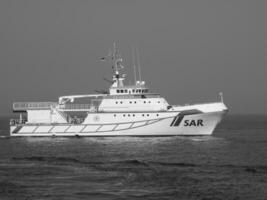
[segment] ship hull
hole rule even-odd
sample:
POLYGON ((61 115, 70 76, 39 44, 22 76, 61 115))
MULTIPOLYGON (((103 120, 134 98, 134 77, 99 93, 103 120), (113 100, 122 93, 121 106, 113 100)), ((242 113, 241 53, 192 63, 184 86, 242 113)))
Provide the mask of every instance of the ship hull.
POLYGON ((95 124, 25 124, 21 124, 10 126, 10 136, 32 136, 36 137, 47 136, 58 136, 62 137, 75 136, 95 137, 124 136, 173 136, 177 135, 190 136, 207 135, 211 135, 218 124, 219 124, 226 112, 227 111, 217 111, 219 112, 200 113, 194 114, 190 114, 172 113, 171 116, 157 119, 142 120, 138 121, 125 123, 95 124))

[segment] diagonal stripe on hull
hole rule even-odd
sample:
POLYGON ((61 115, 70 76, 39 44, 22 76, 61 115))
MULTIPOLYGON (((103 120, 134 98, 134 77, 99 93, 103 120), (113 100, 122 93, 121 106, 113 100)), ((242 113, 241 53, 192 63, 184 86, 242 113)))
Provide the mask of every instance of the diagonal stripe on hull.
POLYGON ((22 126, 17 126, 13 131, 12 133, 17 133, 21 130, 22 126))
POLYGON ((175 126, 179 126, 184 117, 184 115, 180 115, 182 116, 179 116, 174 125, 175 126))

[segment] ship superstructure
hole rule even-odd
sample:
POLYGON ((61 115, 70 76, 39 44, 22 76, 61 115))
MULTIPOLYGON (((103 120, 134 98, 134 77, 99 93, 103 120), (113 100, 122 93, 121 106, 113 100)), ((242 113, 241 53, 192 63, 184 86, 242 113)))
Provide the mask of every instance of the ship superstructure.
POLYGON ((222 101, 213 103, 199 104, 179 106, 175 105, 169 105, 167 101, 157 93, 152 93, 146 85, 144 81, 139 80, 133 85, 123 85, 126 75, 120 73, 123 68, 121 56, 114 43, 113 52, 103 59, 109 59, 114 73, 112 79, 112 84, 107 92, 99 94, 72 95, 59 97, 58 102, 19 102, 13 103, 13 111, 21 113, 20 119, 10 121, 10 135, 13 136, 158 136, 181 135, 210 135, 221 120, 227 111, 227 108, 222 101), (86 103, 81 104, 80 100, 86 103))

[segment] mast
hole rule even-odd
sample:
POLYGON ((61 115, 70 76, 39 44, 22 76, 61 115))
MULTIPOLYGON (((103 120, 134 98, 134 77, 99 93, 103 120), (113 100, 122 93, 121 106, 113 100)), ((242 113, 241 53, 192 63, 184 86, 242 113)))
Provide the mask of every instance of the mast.
POLYGON ((141 72, 140 59, 138 48, 136 48, 137 58, 137 62, 139 74, 139 80, 141 84, 141 72))
POLYGON ((113 63, 112 64, 113 69, 115 70, 115 74, 118 75, 119 73, 117 64, 116 60, 117 62, 118 53, 115 41, 113 44, 113 50, 112 57, 111 58, 113 63))
POLYGON ((123 87, 123 80, 125 79, 125 75, 120 76, 120 70, 124 68, 123 64, 122 66, 122 61, 123 61, 121 56, 118 50, 115 41, 113 44, 113 51, 110 56, 112 63, 112 68, 114 72, 113 79, 114 83, 113 83, 112 87, 123 87))
POLYGON ((137 80, 136 75, 136 71, 135 58, 135 52, 133 46, 132 49, 132 57, 133 63, 134 77, 134 84, 136 84, 136 78, 137 80))

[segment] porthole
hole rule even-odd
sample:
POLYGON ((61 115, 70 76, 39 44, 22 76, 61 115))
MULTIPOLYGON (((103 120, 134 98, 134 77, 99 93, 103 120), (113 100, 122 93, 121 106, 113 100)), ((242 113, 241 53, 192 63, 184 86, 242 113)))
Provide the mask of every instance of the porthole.
POLYGON ((123 117, 125 117, 125 114, 123 114, 123 117))
POLYGON ((114 114, 114 117, 116 117, 116 114, 114 114))
POLYGON ((143 102, 146 103, 146 101, 143 102))
POLYGON ((159 116, 159 114, 156 115, 159 116))
POLYGON ((149 116, 149 114, 146 115, 149 116))
POLYGON ((135 117, 135 114, 133 114, 133 117, 135 117))
POLYGON ((128 117, 130 117, 130 114, 128 114, 128 117))
POLYGON ((120 103, 122 104, 124 102, 121 101, 120 103))
POLYGON ((130 104, 132 104, 132 101, 130 101, 130 104))
POLYGON ((136 104, 138 102, 135 101, 134 103, 136 104))
POLYGON ((151 101, 147 102, 150 103, 151 103, 151 101))
POLYGON ((143 117, 146 115, 142 114, 143 117))
POLYGON ((118 104, 118 102, 115 103, 118 104))

